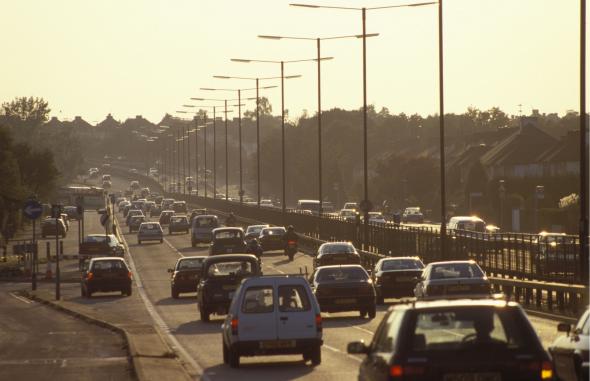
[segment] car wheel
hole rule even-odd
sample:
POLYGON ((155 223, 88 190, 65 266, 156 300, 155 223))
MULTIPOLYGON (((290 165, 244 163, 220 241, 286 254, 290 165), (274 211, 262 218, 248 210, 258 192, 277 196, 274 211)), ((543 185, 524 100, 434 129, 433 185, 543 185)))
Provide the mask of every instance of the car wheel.
POLYGON ((228 357, 230 367, 235 368, 239 368, 240 362, 240 355, 238 349, 234 347, 230 347, 228 357))
POLYGON ((175 288, 171 288, 171 295, 173 299, 178 299, 179 297, 179 293, 175 288))
POLYGON ((129 287, 125 289, 126 290, 121 293, 127 296, 131 296, 132 294, 132 288, 130 285, 129 287))
POLYGON ((160 243, 163 243, 163 239, 160 239, 160 243))
POLYGON ((316 345, 311 351, 311 359, 312 365, 316 366, 320 364, 321 362, 321 347, 320 345, 316 345))
POLYGON ((199 309, 201 321, 205 322, 209 322, 210 320, 210 315, 208 311, 204 307, 200 306, 199 309))
POLYGON ((380 294, 378 293, 376 298, 376 302, 378 305, 382 305, 386 302, 384 302, 384 297, 380 294))
POLYGON ((85 295, 87 298, 91 298, 92 296, 92 291, 91 291, 88 289, 86 289, 85 295))
POLYGON ((305 350, 307 351, 304 351, 302 355, 303 355, 303 361, 306 362, 310 360, 311 360, 311 351, 309 350, 305 350))
POLYGON ((229 362, 229 352, 227 347, 222 336, 222 344, 223 360, 224 364, 228 364, 229 362))
POLYGON ((363 310, 359 310, 359 315, 362 319, 363 318, 367 315, 367 310, 361 309, 363 310))
POLYGON ((370 307, 368 311, 368 318, 370 319, 374 319, 376 316, 376 305, 374 305, 370 307))
POLYGON ((86 297, 86 293, 84 288, 82 285, 81 290, 81 297, 86 297))

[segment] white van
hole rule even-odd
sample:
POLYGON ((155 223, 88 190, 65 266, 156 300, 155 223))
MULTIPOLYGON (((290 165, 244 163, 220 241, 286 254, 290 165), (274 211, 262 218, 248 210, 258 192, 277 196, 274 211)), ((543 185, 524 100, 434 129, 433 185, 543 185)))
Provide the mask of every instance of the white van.
POLYGON ((223 362, 235 368, 239 367, 240 356, 302 354, 305 362, 310 360, 313 365, 321 364, 322 320, 319 305, 307 281, 303 276, 291 275, 275 275, 248 278, 244 280, 236 291, 222 327, 223 362))
POLYGON ((451 217, 447 225, 447 230, 461 230, 479 232, 486 232, 486 223, 481 218, 474 216, 455 216, 451 217))

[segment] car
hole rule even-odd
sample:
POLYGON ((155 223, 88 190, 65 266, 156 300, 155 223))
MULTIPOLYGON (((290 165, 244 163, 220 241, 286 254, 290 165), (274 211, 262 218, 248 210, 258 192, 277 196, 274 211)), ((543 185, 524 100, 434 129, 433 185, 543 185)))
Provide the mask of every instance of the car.
POLYGON ((157 204, 155 204, 150 208, 149 213, 150 217, 158 217, 161 213, 161 209, 159 205, 157 204))
POLYGON ((201 320, 208 323, 211 314, 221 315, 226 314, 236 290, 243 279, 247 277, 258 276, 262 274, 259 262, 256 256, 248 254, 228 254, 208 257, 204 260, 201 273, 201 277, 197 289, 197 301, 201 320))
POLYGON ((486 229, 486 225, 485 221, 478 217, 474 216, 455 216, 451 217, 447 225, 447 230, 454 230, 465 231, 485 233, 486 229))
POLYGON ((182 257, 178 259, 173 269, 168 269, 168 272, 171 273, 171 294, 172 298, 177 299, 181 293, 196 292, 201 274, 203 263, 206 257, 207 256, 191 256, 187 257, 182 257))
POLYGON ((156 207, 156 205, 154 201, 145 201, 143 205, 143 210, 145 214, 151 213, 151 209, 156 207))
POLYGON ((369 212, 369 223, 382 224, 386 224, 387 222, 385 218, 381 212, 369 212))
POLYGON ((212 231, 219 227, 219 223, 217 215, 199 215, 194 218, 191 225, 191 244, 193 248, 199 243, 204 242, 209 243, 212 239, 212 231))
POLYGON ((142 242, 156 240, 163 244, 163 230, 159 222, 142 222, 139 226, 137 236, 138 244, 142 244, 142 242))
POLYGON ((421 276, 424 265, 418 257, 393 257, 380 259, 376 264, 371 274, 376 291, 377 304, 383 304, 385 298, 393 298, 410 297, 414 296, 414 289, 421 276))
POLYGON ((130 182, 130 189, 135 190, 141 189, 140 188, 140 186, 138 181, 134 180, 130 182))
POLYGON ((141 189, 140 193, 142 197, 148 197, 150 194, 150 189, 146 187, 145 187, 141 189))
POLYGON ((133 168, 132 168, 128 171, 131 173, 136 174, 138 173, 137 169, 133 168))
POLYGON ((126 225, 129 225, 130 221, 133 216, 144 216, 143 212, 139 209, 130 209, 127 214, 126 217, 126 225))
POLYGON ((261 207, 274 208, 275 206, 271 199, 261 199, 260 201, 260 205, 261 207))
POLYGON ((68 217, 70 219, 80 220, 81 219, 81 215, 78 213, 78 209, 77 206, 65 206, 63 209, 65 213, 68 217))
POLYGON ((132 205, 130 204, 128 205, 126 205, 123 209, 123 217, 126 218, 127 218, 129 211, 133 209, 132 205))
POLYGON ((285 244, 283 240, 283 236, 284 236, 287 230, 283 227, 270 227, 266 228, 263 228, 260 232, 258 239, 262 249, 262 251, 281 250, 285 249, 285 244))
POLYGON ((131 233, 137 230, 138 232, 140 225, 144 222, 146 222, 146 217, 143 215, 136 215, 131 217, 128 224, 129 232, 130 233, 131 233))
POLYGON ((164 210, 172 210, 172 205, 175 201, 175 199, 169 198, 163 198, 161 202, 161 209, 164 210))
POLYGON ((240 357, 247 356, 301 354, 305 361, 311 361, 312 365, 319 365, 321 361, 321 352, 323 329, 320 308, 309 286, 303 277, 295 276, 277 276, 249 277, 243 281, 236 294, 222 326, 222 349, 224 362, 234 368, 240 366, 240 357))
POLYGON ((227 254, 236 253, 247 253, 247 246, 245 240, 243 229, 238 227, 223 227, 221 228, 216 228, 212 230, 212 238, 209 249, 209 255, 227 254))
POLYGON ((355 211, 359 210, 359 208, 358 203, 354 202, 346 202, 343 207, 343 209, 348 209, 355 210, 355 211))
POLYGON ((91 243, 104 244, 107 251, 101 255, 123 257, 125 253, 125 248, 123 244, 117 239, 116 235, 112 234, 104 235, 106 234, 90 234, 83 238, 82 243, 86 244, 91 243))
POLYGON ((103 173, 102 178, 103 183, 104 181, 108 181, 110 182, 112 181, 111 178, 110 174, 104 174, 103 173))
POLYGON ((188 219, 189 218, 185 215, 176 215, 176 214, 170 218, 170 221, 168 227, 168 232, 170 235, 177 232, 183 232, 187 234, 189 233, 190 227, 188 219))
POLYGON ((120 291, 123 295, 130 296, 132 293, 132 275, 131 271, 124 260, 119 257, 102 257, 91 259, 86 270, 82 273, 81 290, 82 297, 90 298, 96 292, 105 292, 120 291))
POLYGON ((112 186, 112 182, 110 181, 102 181, 102 188, 106 189, 110 189, 112 186))
POLYGON ((466 260, 464 261, 455 261, 431 262, 424 268, 419 281, 414 288, 414 294, 417 298, 432 297, 442 297, 446 295, 461 294, 489 294, 491 291, 491 286, 489 281, 484 272, 474 260, 466 260))
POLYGON ((48 236, 60 236, 65 239, 67 230, 64 221, 60 218, 54 218, 48 217, 42 221, 41 226, 41 232, 42 238, 46 238, 48 236))
POLYGON ((573 332, 570 323, 558 323, 558 332, 562 332, 566 334, 557 338, 549 347, 549 351, 553 359, 553 363, 557 378, 561 381, 584 381, 590 379, 589 371, 590 323, 590 309, 587 308, 577 323, 573 332))
POLYGON ((339 217, 349 222, 353 222, 356 220, 358 212, 354 209, 341 209, 339 213, 339 217))
POLYGON ((265 225, 249 225, 246 230, 245 233, 245 238, 247 242, 251 241, 252 239, 259 238, 260 233, 262 229, 271 227, 267 224, 263 224, 265 225))
POLYGON ((118 205, 118 210, 119 212, 123 212, 124 208, 131 205, 131 202, 127 200, 122 200, 118 205))
POLYGON ((401 217, 401 221, 404 223, 418 223, 420 224, 424 223, 424 216, 422 212, 421 211, 420 207, 408 207, 404 209, 404 210, 401 217))
POLYGON ((186 214, 188 211, 187 206, 185 201, 174 201, 171 207, 171 209, 180 214, 186 214))
POLYGON ((362 341, 351 342, 347 346, 347 353, 364 355, 360 364, 357 379, 364 381, 391 380, 410 380, 415 381, 438 380, 450 381, 463 380, 474 381, 478 380, 495 381, 501 380, 520 381, 553 380, 553 370, 549 355, 544 349, 534 329, 521 306, 516 303, 484 297, 479 299, 464 299, 410 302, 397 304, 389 308, 377 328, 369 346, 362 341))
POLYGON ((173 215, 175 215, 175 212, 172 210, 162 210, 159 217, 159 223, 162 225, 166 225, 170 223, 170 220, 173 215))
POLYGON ((350 242, 326 242, 319 247, 314 260, 314 268, 330 265, 355 264, 361 264, 361 258, 356 249, 350 242))
POLYGON ((64 222, 66 229, 66 231, 69 231, 70 225, 69 221, 69 217, 67 213, 61 213, 60 215, 60 219, 64 222))
POLYGON ((316 268, 309 280, 322 312, 333 312, 358 311, 361 317, 367 316, 371 319, 376 317, 376 293, 372 282, 366 270, 361 265, 346 265, 324 266, 316 268))
POLYGON ((211 214, 206 210, 208 209, 193 209, 191 212, 189 219, 190 223, 192 223, 192 222, 196 216, 203 215, 207 215, 211 214))

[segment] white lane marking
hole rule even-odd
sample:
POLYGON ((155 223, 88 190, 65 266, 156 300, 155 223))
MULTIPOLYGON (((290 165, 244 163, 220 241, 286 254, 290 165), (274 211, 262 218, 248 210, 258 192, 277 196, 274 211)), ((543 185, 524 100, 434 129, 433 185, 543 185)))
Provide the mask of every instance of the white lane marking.
POLYGON ((201 377, 202 380, 206 381, 210 381, 208 375, 204 373, 203 368, 199 365, 195 359, 191 357, 187 351, 178 341, 175 336, 171 333, 170 329, 157 311, 148 297, 132 257, 130 248, 129 247, 124 236, 121 236, 123 243, 126 247, 128 255, 130 266, 135 276, 135 280, 138 291, 146 308, 152 319, 161 330, 163 335, 172 343, 172 349, 178 351, 183 359, 188 362, 201 377))
POLYGON ((178 250, 165 238, 164 237, 164 242, 174 251, 181 257, 184 257, 184 255, 178 250))
MULTIPOLYGON (((350 324, 347 323, 346 325, 349 327, 356 329, 368 334, 373 335, 374 333, 373 331, 365 329, 365 328, 360 327, 350 324)), ((327 312, 324 312, 324 313, 327 317, 331 317, 334 316, 327 312)))
POLYGON ((18 295, 16 295, 13 293, 9 293, 9 295, 10 295, 16 299, 20 301, 28 304, 32 304, 34 302, 18 295))
POLYGON ((323 346, 323 348, 325 348, 329 350, 337 353, 342 354, 360 363, 362 360, 345 352, 334 347, 328 345, 324 343, 323 346))

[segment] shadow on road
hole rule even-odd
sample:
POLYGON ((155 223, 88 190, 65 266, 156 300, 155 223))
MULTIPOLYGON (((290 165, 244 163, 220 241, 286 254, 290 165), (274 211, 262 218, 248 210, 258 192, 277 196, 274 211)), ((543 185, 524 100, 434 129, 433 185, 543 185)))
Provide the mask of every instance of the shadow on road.
POLYGON ((299 379, 312 372, 315 368, 302 360, 301 356, 293 355, 292 357, 294 361, 285 361, 282 359, 278 361, 272 361, 272 356, 246 358, 242 358, 239 369, 231 369, 229 365, 221 364, 205 369, 205 374, 215 374, 221 379, 238 379, 243 376, 243 371, 251 371, 264 370, 264 374, 261 374, 260 379, 269 379, 292 380, 299 379), (281 372, 274 375, 273 371, 281 372), (259 360, 265 362, 250 362, 259 360), (270 358, 271 362, 267 362, 270 358))
POLYGON ((180 295, 179 299, 170 298, 172 297, 158 300, 155 304, 159 306, 180 305, 184 305, 195 304, 196 302, 196 294, 188 294, 186 295, 180 295))

